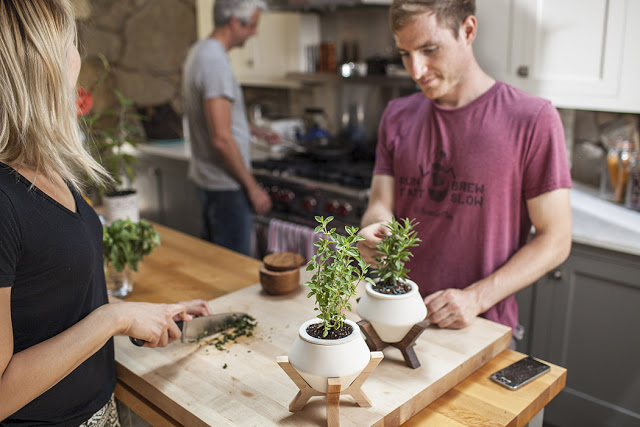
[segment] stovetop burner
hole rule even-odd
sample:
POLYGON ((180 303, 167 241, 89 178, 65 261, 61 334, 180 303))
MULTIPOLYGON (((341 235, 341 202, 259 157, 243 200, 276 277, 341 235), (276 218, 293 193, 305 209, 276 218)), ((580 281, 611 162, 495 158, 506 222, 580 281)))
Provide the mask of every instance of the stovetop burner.
POLYGON ((349 187, 361 189, 368 189, 370 186, 374 163, 373 162, 361 160, 355 161, 348 159, 341 161, 332 160, 326 161, 311 159, 305 156, 291 156, 280 160, 270 159, 253 161, 252 166, 256 169, 263 169, 282 176, 295 176, 323 182, 337 184, 349 187))

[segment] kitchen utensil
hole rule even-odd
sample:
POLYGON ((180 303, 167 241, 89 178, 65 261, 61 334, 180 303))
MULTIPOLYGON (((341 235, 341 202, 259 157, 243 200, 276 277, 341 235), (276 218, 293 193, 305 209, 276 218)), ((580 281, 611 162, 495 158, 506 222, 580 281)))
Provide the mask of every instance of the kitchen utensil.
MULTIPOLYGON (((220 313, 207 316, 196 317, 190 321, 183 322, 179 320, 174 323, 182 330, 181 340, 182 343, 200 339, 201 338, 213 335, 226 329, 235 322, 247 315, 246 313, 233 312, 229 313, 220 313)), ((136 338, 130 337, 131 342, 137 346, 143 346, 146 341, 136 338)))

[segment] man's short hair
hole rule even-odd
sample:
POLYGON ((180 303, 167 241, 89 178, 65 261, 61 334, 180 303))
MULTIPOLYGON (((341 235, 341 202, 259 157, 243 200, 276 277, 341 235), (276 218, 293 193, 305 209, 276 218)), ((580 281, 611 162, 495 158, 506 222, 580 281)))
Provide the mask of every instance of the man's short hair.
POLYGON ((233 16, 243 24, 248 23, 256 10, 264 11, 268 10, 266 4, 263 0, 216 0, 214 5, 213 18, 214 27, 219 28, 225 26, 233 16))
POLYGON ((413 20, 415 16, 425 13, 434 13, 437 20, 440 24, 448 26, 453 32, 455 38, 457 38, 461 23, 470 15, 475 15, 475 0, 394 0, 390 8, 389 17, 390 28, 394 34, 413 20))

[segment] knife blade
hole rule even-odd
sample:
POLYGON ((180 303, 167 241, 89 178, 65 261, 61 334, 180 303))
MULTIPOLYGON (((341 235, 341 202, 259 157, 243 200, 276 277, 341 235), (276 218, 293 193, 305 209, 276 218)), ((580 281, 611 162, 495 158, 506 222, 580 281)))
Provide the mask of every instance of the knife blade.
MULTIPOLYGON (((230 327, 236 322, 247 315, 246 313, 236 312, 230 312, 226 313, 219 313, 207 316, 196 317, 189 321, 175 321, 176 325, 181 329, 182 333, 180 341, 183 343, 187 342, 196 341, 202 338, 213 335, 230 327)), ((130 337, 131 342, 137 346, 143 346, 146 341, 136 338, 130 337)))

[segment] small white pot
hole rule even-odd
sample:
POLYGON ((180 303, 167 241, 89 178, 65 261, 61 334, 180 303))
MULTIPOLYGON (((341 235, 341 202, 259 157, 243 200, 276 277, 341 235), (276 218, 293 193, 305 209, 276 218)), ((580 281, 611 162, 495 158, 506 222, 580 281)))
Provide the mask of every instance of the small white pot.
POLYGON ((335 340, 327 339, 319 339, 311 336, 305 331, 310 324, 322 322, 318 317, 305 322, 300 326, 298 335, 289 353, 289 362, 313 389, 323 393, 327 391, 327 379, 334 377, 341 377, 343 388, 348 387, 369 363, 370 357, 370 351, 364 340, 356 323, 348 319, 344 322, 352 326, 353 332, 347 337, 335 340))
POLYGON ((415 324, 424 320, 427 314, 427 310, 417 284, 409 279, 404 282, 411 286, 411 290, 407 294, 395 295, 382 294, 373 290, 371 282, 366 283, 366 291, 360 299, 357 305, 357 312, 361 318, 370 322, 382 341, 388 343, 396 343, 402 340, 415 324))
POLYGON ((133 190, 132 192, 128 192, 128 194, 111 196, 103 195, 102 199, 104 207, 104 214, 108 223, 111 223, 117 219, 128 219, 134 222, 139 222, 139 196, 137 191, 133 190))

